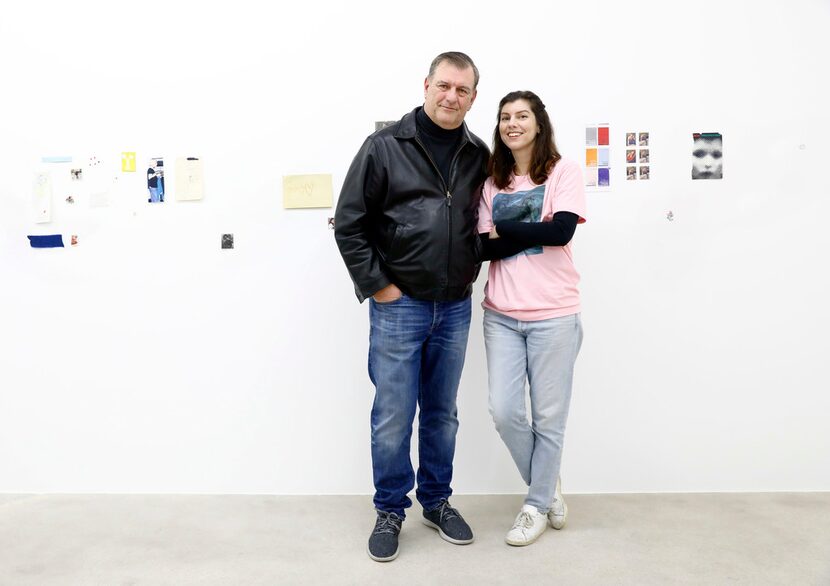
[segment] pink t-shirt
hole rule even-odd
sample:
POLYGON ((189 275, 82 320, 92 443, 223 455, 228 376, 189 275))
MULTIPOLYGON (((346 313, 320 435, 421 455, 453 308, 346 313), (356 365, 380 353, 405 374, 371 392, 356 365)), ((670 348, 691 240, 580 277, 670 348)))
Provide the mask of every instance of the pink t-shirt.
MULTIPOLYGON (((578 285, 580 277, 573 264, 570 242, 565 246, 540 246, 529 248, 512 257, 490 262, 483 307, 522 321, 536 321, 574 314, 581 311, 578 285)), ((497 221, 510 220, 537 222, 551 219, 554 212, 565 211, 578 214, 580 223, 586 222, 586 203, 581 169, 575 161, 560 158, 544 185, 535 185, 528 176, 513 176, 513 182, 507 189, 499 190, 490 178, 485 183, 479 209, 478 233, 489 232, 497 221)))

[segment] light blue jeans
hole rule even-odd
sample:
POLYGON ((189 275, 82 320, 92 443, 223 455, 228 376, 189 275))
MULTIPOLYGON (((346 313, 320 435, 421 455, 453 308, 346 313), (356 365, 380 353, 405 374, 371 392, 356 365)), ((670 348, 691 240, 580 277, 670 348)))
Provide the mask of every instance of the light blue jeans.
POLYGON ((547 513, 553 501, 556 482, 559 475, 564 436, 571 396, 574 365, 581 346, 583 335, 580 314, 538 321, 520 321, 491 310, 484 309, 484 329, 489 379, 489 406, 496 428, 529 488, 525 503, 547 513), (529 387, 531 422, 527 421, 526 382, 529 387))

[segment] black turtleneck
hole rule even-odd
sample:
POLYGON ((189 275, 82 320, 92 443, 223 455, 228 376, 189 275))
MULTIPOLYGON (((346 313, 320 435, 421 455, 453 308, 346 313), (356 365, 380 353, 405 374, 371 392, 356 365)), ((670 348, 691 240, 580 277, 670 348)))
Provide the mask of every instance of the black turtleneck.
POLYGON ((443 129, 432 121, 421 107, 416 114, 416 124, 418 136, 421 140, 438 167, 448 188, 450 184, 449 177, 451 163, 461 141, 463 133, 463 125, 451 130, 443 129))

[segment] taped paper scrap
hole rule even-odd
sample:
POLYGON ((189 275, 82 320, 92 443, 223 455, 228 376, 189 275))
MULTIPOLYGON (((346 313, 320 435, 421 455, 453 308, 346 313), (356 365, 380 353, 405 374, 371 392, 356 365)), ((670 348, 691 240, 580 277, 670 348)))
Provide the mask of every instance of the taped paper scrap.
POLYGON ((47 248, 64 247, 62 236, 58 233, 53 235, 28 235, 27 237, 29 240, 32 248, 47 248))

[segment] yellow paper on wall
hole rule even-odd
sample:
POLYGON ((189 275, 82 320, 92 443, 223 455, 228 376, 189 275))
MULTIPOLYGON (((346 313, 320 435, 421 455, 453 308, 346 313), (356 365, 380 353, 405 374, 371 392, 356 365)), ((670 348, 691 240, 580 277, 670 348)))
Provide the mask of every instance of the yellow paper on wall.
POLYGON ((136 152, 121 152, 121 168, 122 172, 136 172, 136 152))
POLYGON ((284 208, 288 209, 295 208, 329 208, 333 206, 332 179, 331 174, 316 174, 314 175, 297 175, 283 176, 283 194, 284 208))

